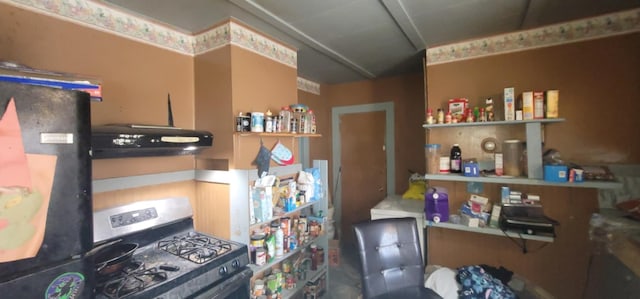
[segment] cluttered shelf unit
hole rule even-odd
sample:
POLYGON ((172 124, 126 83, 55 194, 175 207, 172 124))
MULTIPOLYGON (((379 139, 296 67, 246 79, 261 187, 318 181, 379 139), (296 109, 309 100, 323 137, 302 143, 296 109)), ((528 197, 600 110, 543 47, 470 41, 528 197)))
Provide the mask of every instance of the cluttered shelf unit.
POLYGON ((457 174, 425 174, 426 180, 445 181, 476 182, 506 184, 533 185, 561 187, 595 188, 598 189, 616 189, 623 185, 617 181, 594 181, 572 182, 551 182, 543 180, 543 168, 541 140, 542 132, 542 125, 556 123, 564 122, 565 118, 554 118, 552 119, 543 119, 503 121, 478 122, 442 124, 423 124, 423 128, 428 129, 487 126, 518 125, 525 125, 526 133, 526 151, 529 153, 527 161, 528 171, 528 177, 483 176, 465 176, 457 174))
MULTIPOLYGON (((249 265, 253 272, 253 277, 251 281, 252 295, 262 294, 277 295, 281 298, 298 298, 302 296, 317 296, 326 291, 326 284, 328 280, 328 245, 329 239, 323 230, 324 223, 317 219, 323 219, 323 213, 328 212, 328 194, 324 191, 322 197, 313 199, 308 198, 295 207, 286 204, 283 209, 274 209, 275 205, 266 205, 270 213, 259 215, 260 211, 255 204, 254 184, 258 178, 256 169, 238 170, 238 179, 237 189, 231 192, 237 194, 238 200, 243 200, 242 211, 232 218, 233 226, 238 228, 238 233, 231 238, 251 245, 251 254, 252 264, 249 265), (280 245, 280 254, 277 248, 273 257, 268 257, 269 240, 267 233, 264 238, 259 238, 256 234, 262 234, 265 230, 275 227, 274 239, 287 244, 284 240, 295 242, 295 246, 280 245), (307 220, 303 226, 308 229, 308 234, 294 234, 302 231, 296 223, 302 223, 301 219, 307 220)), ((276 193, 272 198, 277 199, 282 189, 283 183, 297 176, 303 170, 301 164, 296 163, 292 165, 273 167, 268 172, 280 179, 276 193)), ((323 186, 327 186, 328 164, 326 160, 314 160, 312 167, 318 171, 323 186)))

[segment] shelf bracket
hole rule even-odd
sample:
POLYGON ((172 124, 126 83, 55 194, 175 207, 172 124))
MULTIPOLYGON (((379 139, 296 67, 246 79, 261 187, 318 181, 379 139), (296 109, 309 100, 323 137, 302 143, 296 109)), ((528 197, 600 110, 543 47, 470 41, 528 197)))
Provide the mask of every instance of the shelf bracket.
POLYGON ((527 155, 528 178, 533 179, 543 179, 542 154, 542 136, 541 123, 535 122, 526 123, 526 131, 527 141, 526 145, 527 155))

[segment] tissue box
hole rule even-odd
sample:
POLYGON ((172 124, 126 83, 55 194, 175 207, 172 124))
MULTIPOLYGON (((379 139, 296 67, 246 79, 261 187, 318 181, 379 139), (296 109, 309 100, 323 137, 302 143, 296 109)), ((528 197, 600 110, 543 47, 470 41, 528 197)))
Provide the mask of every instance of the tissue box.
POLYGON ((544 165, 544 181, 555 182, 567 182, 568 178, 568 170, 567 166, 563 165, 544 165))

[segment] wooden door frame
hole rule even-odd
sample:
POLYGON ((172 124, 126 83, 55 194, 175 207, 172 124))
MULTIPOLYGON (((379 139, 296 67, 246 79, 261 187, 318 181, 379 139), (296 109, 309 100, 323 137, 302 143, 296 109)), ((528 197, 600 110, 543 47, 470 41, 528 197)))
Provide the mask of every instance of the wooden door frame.
MULTIPOLYGON (((385 111, 385 145, 387 172, 386 171, 387 196, 390 194, 395 194, 395 127, 394 102, 382 102, 384 103, 367 104, 347 106, 338 106, 332 108, 332 166, 333 184, 335 192, 333 200, 334 216, 336 223, 334 227, 341 228, 341 216, 342 212, 341 207, 341 181, 339 173, 341 165, 341 152, 340 117, 347 114, 364 113, 380 111, 385 111)), ((341 230, 337 229, 338 233, 341 230)))

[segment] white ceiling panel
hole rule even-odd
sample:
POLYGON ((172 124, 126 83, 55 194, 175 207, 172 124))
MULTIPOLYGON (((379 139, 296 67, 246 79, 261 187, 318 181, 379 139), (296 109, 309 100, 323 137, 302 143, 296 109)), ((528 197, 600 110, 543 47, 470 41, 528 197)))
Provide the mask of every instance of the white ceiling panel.
POLYGON ((300 76, 321 83, 337 83, 368 79, 420 70, 424 48, 558 23, 640 7, 640 0, 377 0, 166 0, 94 0, 125 12, 164 24, 186 33, 201 32, 226 19, 233 17, 275 39, 298 50, 298 71, 300 76))

